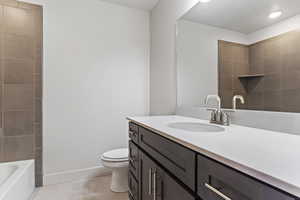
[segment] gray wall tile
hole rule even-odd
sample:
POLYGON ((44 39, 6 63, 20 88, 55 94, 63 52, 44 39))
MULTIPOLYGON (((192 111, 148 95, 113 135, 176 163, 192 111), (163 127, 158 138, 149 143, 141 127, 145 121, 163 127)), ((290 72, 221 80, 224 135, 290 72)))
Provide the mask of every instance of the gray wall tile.
POLYGON ((299 93, 300 85, 300 58, 299 54, 300 50, 300 31, 293 31, 273 38, 268 39, 248 46, 224 41, 219 42, 219 88, 221 97, 229 101, 229 98, 223 95, 232 95, 229 91, 229 84, 228 77, 232 76, 233 78, 232 89, 234 94, 242 94, 247 100, 246 104, 241 108, 255 110, 277 111, 290 112, 300 112, 300 97, 299 93), (264 77, 247 79, 243 81, 237 79, 238 74, 264 74, 264 77), (227 70, 229 63, 233 63, 233 70, 227 70), (243 65, 243 62, 248 64, 243 65))

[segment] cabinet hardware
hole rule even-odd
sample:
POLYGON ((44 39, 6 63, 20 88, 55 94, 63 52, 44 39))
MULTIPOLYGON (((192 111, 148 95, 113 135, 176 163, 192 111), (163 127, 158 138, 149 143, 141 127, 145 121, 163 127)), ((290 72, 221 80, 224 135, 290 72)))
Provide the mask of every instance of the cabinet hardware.
POLYGON ((151 195, 152 195, 152 168, 149 169, 148 180, 148 194, 151 195))
POLYGON ((137 136, 137 133, 132 131, 129 131, 129 134, 131 138, 132 136, 135 137, 137 136))
POLYGON ((133 163, 136 161, 137 161, 137 159, 135 155, 132 155, 132 152, 130 152, 129 159, 130 162, 133 163))
POLYGON ((157 189, 156 183, 157 185, 156 181, 157 182, 156 178, 157 180, 157 173, 156 168, 153 173, 153 189, 154 187, 153 196, 153 200, 156 200, 157 193, 156 189, 157 189))
POLYGON ((131 158, 129 160, 131 164, 134 164, 135 160, 131 158))
POLYGON ((206 188, 207 188, 216 194, 221 197, 225 200, 230 200, 232 199, 228 197, 215 188, 210 185, 206 183, 204 184, 206 188))

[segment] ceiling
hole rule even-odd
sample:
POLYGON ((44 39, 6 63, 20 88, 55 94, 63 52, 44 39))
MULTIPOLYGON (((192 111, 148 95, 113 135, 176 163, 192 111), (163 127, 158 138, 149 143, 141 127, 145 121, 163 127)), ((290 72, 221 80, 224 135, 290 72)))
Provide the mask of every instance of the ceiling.
POLYGON ((199 3, 186 14, 183 18, 187 20, 193 21, 198 23, 210 25, 227 29, 239 32, 246 34, 249 34, 256 31, 296 15, 300 13, 300 0, 212 0, 208 3, 199 3), (268 17, 271 12, 280 10, 283 12, 282 16, 276 19, 271 19, 268 17))
POLYGON ((159 0, 105 0, 105 1, 113 3, 115 3, 126 6, 136 8, 145 10, 149 11, 152 10, 159 0))

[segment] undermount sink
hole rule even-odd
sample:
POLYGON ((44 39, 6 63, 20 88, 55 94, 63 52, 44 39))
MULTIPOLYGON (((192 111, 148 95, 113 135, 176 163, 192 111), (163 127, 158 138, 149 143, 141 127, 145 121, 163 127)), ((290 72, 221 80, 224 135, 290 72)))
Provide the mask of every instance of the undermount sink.
POLYGON ((225 130, 223 127, 221 127, 213 125, 201 123, 185 122, 175 122, 177 123, 172 123, 168 124, 168 128, 169 127, 182 130, 194 132, 221 132, 225 130))

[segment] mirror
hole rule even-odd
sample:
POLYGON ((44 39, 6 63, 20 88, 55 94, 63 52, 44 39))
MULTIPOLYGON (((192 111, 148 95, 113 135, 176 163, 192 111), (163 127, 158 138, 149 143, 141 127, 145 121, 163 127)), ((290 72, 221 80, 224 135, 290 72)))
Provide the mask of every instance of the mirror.
POLYGON ((300 0, 221 0, 201 0, 198 4, 177 21, 176 39, 177 87, 177 102, 179 107, 186 106, 203 106, 205 97, 210 94, 219 94, 222 100, 222 108, 232 109, 232 100, 234 95, 243 95, 246 104, 237 103, 237 109, 244 109, 289 112, 300 112, 300 0))

